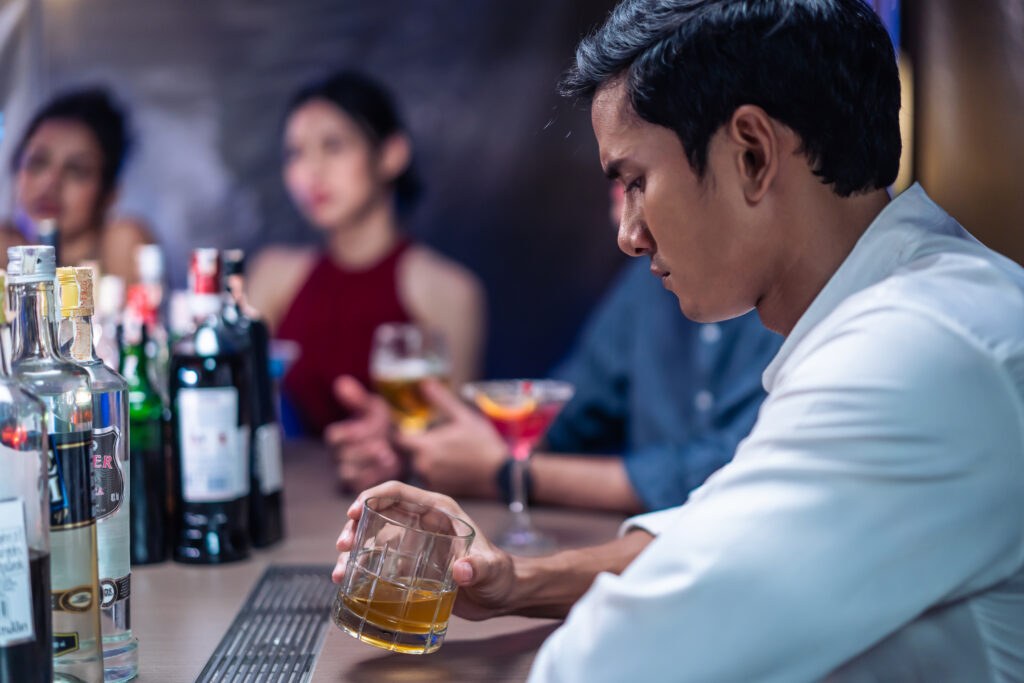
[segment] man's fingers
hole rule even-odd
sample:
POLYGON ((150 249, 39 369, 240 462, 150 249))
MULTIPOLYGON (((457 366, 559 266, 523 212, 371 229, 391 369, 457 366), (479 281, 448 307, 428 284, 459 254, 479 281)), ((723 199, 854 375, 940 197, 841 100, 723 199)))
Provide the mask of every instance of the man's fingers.
POLYGON ((371 395, 359 381, 350 375, 342 375, 335 379, 333 385, 333 389, 335 397, 341 405, 355 412, 362 412, 365 408, 368 401, 371 395))
POLYGON ((340 554, 332 573, 332 581, 337 584, 340 584, 344 576, 346 566, 349 554, 348 552, 343 552, 340 554))
POLYGON ((465 514, 453 499, 448 496, 420 489, 398 481, 389 481, 379 485, 363 491, 352 504, 348 510, 348 515, 350 519, 356 520, 360 517, 363 504, 366 499, 372 497, 394 497, 411 502, 434 507, 464 519, 465 514))
POLYGON ((450 419, 454 419, 460 416, 472 413, 472 409, 465 405, 457 395, 445 384, 434 378, 428 378, 421 381, 420 389, 424 396, 441 414, 450 419))

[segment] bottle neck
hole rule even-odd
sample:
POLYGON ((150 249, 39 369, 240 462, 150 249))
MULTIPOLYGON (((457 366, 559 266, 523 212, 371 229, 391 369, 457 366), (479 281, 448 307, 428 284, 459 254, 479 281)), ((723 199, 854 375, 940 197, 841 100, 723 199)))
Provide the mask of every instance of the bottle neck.
POLYGON ((86 363, 101 362, 94 349, 93 342, 93 331, 92 316, 80 316, 74 315, 61 322, 66 333, 62 335, 63 341, 62 349, 67 357, 79 363, 86 363))
POLYGON ((55 320, 54 286, 52 281, 47 282, 10 284, 10 293, 15 303, 15 313, 13 323, 13 346, 11 362, 16 363, 23 360, 38 358, 61 359, 56 339, 55 320))

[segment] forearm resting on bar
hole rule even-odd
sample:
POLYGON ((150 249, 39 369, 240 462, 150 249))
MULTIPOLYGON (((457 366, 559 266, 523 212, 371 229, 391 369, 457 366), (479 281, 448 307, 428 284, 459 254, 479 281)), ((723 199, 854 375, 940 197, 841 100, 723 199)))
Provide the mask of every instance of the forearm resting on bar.
POLYGON ((514 557, 516 586, 510 600, 509 613, 525 616, 561 618, 567 615, 570 608, 589 588, 600 572, 621 573, 654 537, 646 531, 635 529, 609 543, 582 549, 568 550, 547 557, 535 558, 514 557))
POLYGON ((621 456, 574 455, 539 453, 531 457, 530 466, 532 485, 532 499, 539 503, 598 509, 632 514, 642 512, 644 507, 630 481, 621 456))

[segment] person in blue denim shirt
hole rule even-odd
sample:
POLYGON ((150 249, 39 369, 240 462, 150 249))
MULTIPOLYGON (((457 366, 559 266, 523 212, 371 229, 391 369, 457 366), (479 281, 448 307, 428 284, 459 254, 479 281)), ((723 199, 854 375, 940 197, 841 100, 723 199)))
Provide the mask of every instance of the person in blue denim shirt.
MULTIPOLYGON (((546 444, 530 461, 530 497, 534 502, 630 512, 661 509, 682 503, 708 476, 731 459, 738 443, 751 429, 764 394, 760 375, 783 340, 762 326, 755 311, 728 322, 697 324, 682 316, 677 299, 653 276, 646 261, 628 264, 590 318, 571 353, 554 374, 573 383, 577 392, 547 433, 546 444)), ((421 435, 388 434, 388 406, 349 377, 339 379, 335 393, 358 417, 329 427, 324 436, 336 457, 341 481, 354 491, 412 471, 427 488, 457 496, 500 497, 508 493, 507 447, 488 421, 441 383, 425 381, 421 389, 447 421, 421 435)), ((617 202, 613 192, 612 216, 617 215, 617 202)))
MULTIPOLYGON (((721 323, 701 324, 690 321, 680 313, 678 301, 651 273, 646 259, 628 263, 588 322, 573 351, 554 374, 575 384, 576 393, 547 433, 547 450, 552 452, 621 454, 621 464, 643 509, 655 510, 682 504, 692 490, 731 459, 739 441, 749 433, 764 395, 760 375, 777 351, 783 337, 764 329, 755 311, 721 323)), ((533 489, 545 488, 534 471, 533 489)))

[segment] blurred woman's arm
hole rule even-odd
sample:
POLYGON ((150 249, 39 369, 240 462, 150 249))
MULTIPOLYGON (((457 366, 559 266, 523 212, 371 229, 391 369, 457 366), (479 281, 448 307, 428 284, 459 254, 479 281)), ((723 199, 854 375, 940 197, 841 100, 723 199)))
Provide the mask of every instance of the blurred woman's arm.
POLYGON ((307 248, 293 248, 278 246, 271 246, 259 252, 253 260, 246 279, 246 286, 249 303, 261 314, 263 320, 268 326, 272 334, 276 333, 291 304, 308 277, 315 262, 316 254, 315 250, 307 248))
POLYGON ((139 277, 136 259, 136 248, 141 245, 152 244, 156 241, 147 225, 139 219, 131 217, 119 217, 114 219, 103 229, 100 246, 100 261, 103 274, 111 274, 121 277, 128 285, 137 282, 139 277))

